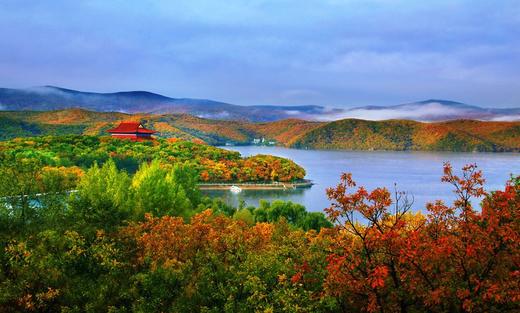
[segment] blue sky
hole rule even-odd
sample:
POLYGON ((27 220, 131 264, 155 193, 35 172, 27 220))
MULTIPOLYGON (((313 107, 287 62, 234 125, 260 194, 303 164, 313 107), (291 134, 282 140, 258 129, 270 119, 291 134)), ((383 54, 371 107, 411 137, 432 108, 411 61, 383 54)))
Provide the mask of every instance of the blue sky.
POLYGON ((147 90, 175 97, 207 98, 239 104, 314 104, 339 107, 396 104, 431 98, 449 99, 491 107, 520 106, 520 0, 461 1, 348 0, 266 1, 145 1, 114 0, 72 1, 61 0, 47 1, 1 0, 0 8, 0 86, 19 88, 42 85, 54 85, 81 90, 105 92, 125 90, 147 90))

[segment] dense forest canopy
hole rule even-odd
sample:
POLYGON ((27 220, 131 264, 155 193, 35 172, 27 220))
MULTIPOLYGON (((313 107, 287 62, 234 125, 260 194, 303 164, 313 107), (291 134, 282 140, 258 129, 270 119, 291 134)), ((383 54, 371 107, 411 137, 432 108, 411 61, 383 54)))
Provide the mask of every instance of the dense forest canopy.
POLYGON ((0 163, 0 260, 0 312, 379 312, 518 312, 520 308, 520 179, 513 177, 501 191, 487 192, 482 187, 483 177, 474 164, 467 166, 459 177, 447 163, 442 180, 452 185, 458 198, 451 206, 439 201, 429 204, 423 213, 411 213, 404 197, 392 198, 388 190, 380 187, 370 191, 356 185, 350 174, 343 175, 338 185, 327 192, 332 205, 326 211, 329 221, 320 213, 309 213, 300 205, 284 201, 264 202, 259 207, 232 208, 215 199, 203 198, 197 190, 198 175, 192 167, 184 164, 165 164, 157 160, 141 164, 133 176, 118 168, 112 158, 100 166, 95 164, 78 176, 73 173, 79 168, 42 167, 38 158, 23 158, 11 163, 0 163), (470 198, 482 198, 481 208, 473 208, 470 198), (77 191, 70 194, 66 190, 76 184, 77 191))
POLYGON ((105 137, 73 135, 66 136, 52 136, 25 138, 17 138, 12 140, 0 142, 0 161, 6 163, 11 162, 13 167, 18 160, 30 160, 38 162, 43 166, 66 168, 77 167, 83 171, 95 163, 102 164, 112 158, 119 169, 123 169, 130 173, 134 173, 142 162, 150 162, 155 159, 165 164, 182 164, 188 166, 197 172, 201 181, 206 182, 263 182, 276 181, 285 182, 303 179, 306 171, 289 159, 266 155, 260 155, 242 158, 239 153, 218 148, 203 144, 179 140, 167 140, 163 139, 145 142, 136 142, 105 137))
MULTIPOLYGON (((288 159, 265 155, 242 158, 239 153, 189 141, 167 139, 139 142, 87 135, 68 135, 20 138, 0 142, 0 311, 5 312, 252 312, 515 312, 520 310, 520 178, 513 176, 501 191, 483 190, 484 176, 473 163, 465 167, 459 175, 446 163, 442 181, 452 185, 457 198, 451 206, 439 201, 431 203, 421 212, 413 213, 404 193, 393 195, 385 188, 370 190, 357 186, 350 174, 344 174, 337 186, 326 190, 332 204, 324 212, 309 212, 301 205, 287 201, 261 201, 259 207, 231 207, 218 198, 203 197, 198 182, 275 181, 293 181, 305 177, 305 170, 288 159), (473 208, 474 199, 481 199, 480 208, 473 208)), ((393 131, 412 133, 414 125, 408 124, 393 131)), ((358 136, 364 135, 353 126, 351 130, 358 136)), ((374 131, 387 130, 365 126, 374 131)))

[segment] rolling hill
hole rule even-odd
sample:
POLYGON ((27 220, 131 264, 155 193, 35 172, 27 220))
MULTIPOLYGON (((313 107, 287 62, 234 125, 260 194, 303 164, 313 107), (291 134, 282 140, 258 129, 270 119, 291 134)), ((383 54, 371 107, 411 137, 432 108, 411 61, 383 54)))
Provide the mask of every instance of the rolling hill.
POLYGON ((489 122, 470 120, 458 120, 446 122, 426 123, 404 120, 371 121, 352 119, 345 119, 324 124, 308 132, 290 145, 295 148, 316 149, 371 150, 406 150, 429 151, 492 151, 496 152, 513 151, 520 151, 520 122, 489 122))
POLYGON ((115 112, 96 112, 79 109, 69 109, 52 111, 0 111, 0 139, 4 140, 23 136, 70 134, 107 135, 106 130, 115 126, 120 122, 130 120, 141 121, 147 127, 158 131, 158 137, 172 137, 189 140, 201 140, 211 145, 236 144, 250 144, 255 139, 263 138, 284 146, 305 149, 387 150, 463 151, 520 151, 520 122, 490 122, 470 120, 460 120, 444 122, 427 123, 405 120, 370 121, 355 119, 347 119, 330 122, 317 122, 294 119, 288 119, 272 122, 254 123, 243 121, 231 121, 206 119, 185 114, 131 114, 115 112))
POLYGON ((322 123, 291 119, 267 123, 252 123, 241 121, 211 120, 185 114, 131 114, 115 112, 96 112, 80 109, 68 109, 52 111, 0 111, 0 131, 4 134, 0 138, 7 139, 24 136, 64 133, 96 135, 107 135, 106 130, 116 126, 119 122, 128 120, 141 121, 147 127, 159 131, 158 135, 164 137, 174 137, 188 140, 199 139, 213 145, 221 145, 229 142, 237 144, 249 144, 255 138, 268 138, 284 144, 294 141, 309 130, 321 125, 322 123))

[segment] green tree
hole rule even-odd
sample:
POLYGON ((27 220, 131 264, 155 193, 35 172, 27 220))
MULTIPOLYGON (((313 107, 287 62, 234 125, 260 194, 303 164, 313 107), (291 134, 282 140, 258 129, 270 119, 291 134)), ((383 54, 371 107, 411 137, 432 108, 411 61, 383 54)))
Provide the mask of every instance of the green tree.
POLYGON ((319 231, 322 228, 329 228, 333 225, 326 218, 322 212, 307 212, 304 206, 290 201, 276 200, 271 203, 261 199, 259 207, 252 211, 256 222, 276 222, 282 219, 286 220, 290 224, 305 230, 314 229, 319 231))
POLYGON ((181 165, 175 164, 171 172, 172 178, 176 183, 182 186, 188 198, 193 205, 198 205, 201 201, 201 196, 199 186, 198 188, 199 176, 198 171, 192 166, 185 164, 181 165))
POLYGON ((4 224, 1 229, 7 232, 28 232, 34 226, 38 226, 38 214, 36 206, 37 200, 37 195, 40 191, 40 187, 37 180, 38 173, 41 166, 39 160, 30 158, 19 158, 15 156, 4 156, 0 168, 0 201, 2 204, 2 220, 4 224))
POLYGON ((120 224, 131 215, 133 207, 132 198, 130 192, 130 179, 127 173, 123 171, 119 171, 113 161, 109 160, 100 168, 96 163, 84 175, 79 183, 77 192, 72 194, 69 202, 71 218, 78 227, 93 231, 97 229, 110 229, 120 224))
POLYGON ((143 163, 132 179, 132 186, 137 212, 141 217, 145 213, 152 213, 156 216, 170 215, 179 216, 185 216, 189 215, 191 210, 197 205, 198 195, 196 189, 196 181, 184 167, 175 166, 171 169, 163 168, 158 160, 155 160, 150 163, 143 163))
POLYGON ((249 209, 244 208, 244 209, 239 210, 234 213, 233 216, 234 219, 243 221, 249 225, 254 225, 255 221, 255 217, 254 216, 249 209))
POLYGON ((300 221, 299 226, 303 228, 304 230, 308 230, 313 229, 318 231, 322 228, 331 228, 333 225, 325 216, 323 213, 319 212, 306 212, 305 216, 301 222, 300 221))

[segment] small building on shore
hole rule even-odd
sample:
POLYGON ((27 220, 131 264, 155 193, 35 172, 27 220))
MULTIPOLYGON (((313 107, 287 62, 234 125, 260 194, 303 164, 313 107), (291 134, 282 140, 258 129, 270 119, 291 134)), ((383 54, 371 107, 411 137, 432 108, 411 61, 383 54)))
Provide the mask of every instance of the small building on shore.
POLYGON ((130 139, 136 141, 153 140, 152 134, 156 133, 156 131, 144 128, 140 122, 122 122, 116 127, 107 131, 113 138, 130 139))

